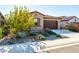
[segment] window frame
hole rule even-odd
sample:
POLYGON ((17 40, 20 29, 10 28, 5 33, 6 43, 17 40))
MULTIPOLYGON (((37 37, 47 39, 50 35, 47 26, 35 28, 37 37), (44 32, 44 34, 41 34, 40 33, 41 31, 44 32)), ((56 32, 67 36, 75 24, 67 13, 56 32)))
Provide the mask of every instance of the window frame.
POLYGON ((40 26, 40 18, 35 18, 35 20, 34 20, 36 24, 34 25, 36 26, 40 26))

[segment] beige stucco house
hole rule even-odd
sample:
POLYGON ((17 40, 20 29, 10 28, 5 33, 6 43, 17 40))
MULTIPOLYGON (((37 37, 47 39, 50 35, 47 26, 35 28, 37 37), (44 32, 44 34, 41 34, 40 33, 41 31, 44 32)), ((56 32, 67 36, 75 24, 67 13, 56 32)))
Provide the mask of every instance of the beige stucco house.
POLYGON ((60 20, 63 18, 59 17, 56 17, 48 15, 43 14, 37 11, 34 11, 30 13, 35 19, 36 24, 35 22, 36 26, 31 28, 33 29, 31 30, 43 30, 47 28, 50 29, 60 29, 60 20))

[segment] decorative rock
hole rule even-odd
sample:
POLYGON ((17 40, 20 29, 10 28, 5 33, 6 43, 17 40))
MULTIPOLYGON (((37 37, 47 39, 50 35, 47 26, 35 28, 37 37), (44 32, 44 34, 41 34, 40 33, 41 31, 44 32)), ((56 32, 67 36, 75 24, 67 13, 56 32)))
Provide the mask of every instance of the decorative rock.
POLYGON ((40 50, 45 48, 45 44, 41 42, 27 42, 29 43, 17 44, 5 46, 0 46, 0 52, 3 53, 35 53, 39 51, 40 51, 40 50))
POLYGON ((5 37, 0 41, 0 45, 5 45, 9 42, 10 38, 9 37, 5 37))

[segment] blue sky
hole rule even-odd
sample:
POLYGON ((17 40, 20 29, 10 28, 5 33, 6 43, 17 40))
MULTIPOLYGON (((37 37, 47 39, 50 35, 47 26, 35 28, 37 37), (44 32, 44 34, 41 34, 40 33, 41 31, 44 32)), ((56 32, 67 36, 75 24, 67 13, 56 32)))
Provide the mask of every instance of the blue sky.
MULTIPOLYGON (((79 18, 79 5, 26 5, 27 8, 29 8, 29 11, 33 11, 36 10, 44 14, 55 16, 78 16, 79 18)), ((5 15, 6 14, 10 12, 10 10, 13 10, 14 6, 12 5, 0 5, 0 11, 3 12, 1 13, 5 15)))

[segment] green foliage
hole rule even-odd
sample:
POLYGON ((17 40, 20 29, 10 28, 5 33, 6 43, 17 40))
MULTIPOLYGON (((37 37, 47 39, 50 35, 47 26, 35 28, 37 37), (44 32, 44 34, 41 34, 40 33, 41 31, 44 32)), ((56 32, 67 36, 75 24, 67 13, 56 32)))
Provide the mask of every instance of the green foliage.
POLYGON ((78 31, 76 25, 73 23, 69 24, 65 26, 68 30, 75 32, 77 32, 78 31))
POLYGON ((39 32, 39 34, 41 34, 46 37, 47 37, 51 36, 47 33, 45 32, 39 32))
POLYGON ((41 42, 42 41, 48 40, 45 38, 41 38, 41 42))
POLYGON ((56 33, 56 37, 61 37, 61 35, 57 34, 56 33))
POLYGON ((40 38, 38 39, 43 41, 47 39, 46 38, 44 35, 40 34, 36 35, 40 38))
POLYGON ((23 39, 21 38, 25 39, 26 37, 26 32, 17 32, 16 34, 16 38, 20 38, 23 39))
POLYGON ((15 7, 13 11, 12 11, 8 14, 6 16, 6 20, 7 18, 6 23, 10 29, 10 31, 11 33, 15 33, 19 31, 27 31, 31 28, 30 27, 34 25, 34 19, 30 14, 28 9, 24 7, 15 7))
POLYGON ((29 36, 33 36, 35 40, 43 40, 41 41, 46 40, 46 35, 48 34, 44 34, 41 32, 33 32, 29 34, 29 36))
POLYGON ((49 30, 44 31, 51 35, 55 35, 57 34, 49 30))
POLYGON ((36 36, 38 34, 36 33, 29 33, 29 36, 36 36))
POLYGON ((47 37, 51 36, 46 32, 33 32, 32 35, 35 35, 40 34, 46 37, 47 37))
POLYGON ((0 28, 0 39, 3 37, 3 33, 2 35, 3 30, 4 29, 0 28))

